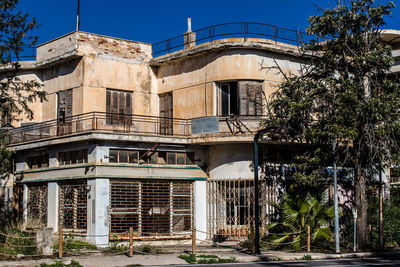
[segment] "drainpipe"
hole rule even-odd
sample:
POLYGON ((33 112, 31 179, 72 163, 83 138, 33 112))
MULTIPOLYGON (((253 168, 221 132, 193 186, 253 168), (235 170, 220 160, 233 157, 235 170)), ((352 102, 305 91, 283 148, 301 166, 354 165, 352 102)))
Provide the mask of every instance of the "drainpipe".
POLYGON ((255 249, 254 254, 257 255, 261 254, 260 252, 260 248, 259 237, 260 239, 259 226, 260 222, 259 221, 259 187, 258 166, 259 165, 258 158, 258 151, 259 153, 258 144, 258 140, 260 136, 261 132, 257 132, 255 135, 254 140, 254 190, 255 198, 254 196, 255 222, 255 249))

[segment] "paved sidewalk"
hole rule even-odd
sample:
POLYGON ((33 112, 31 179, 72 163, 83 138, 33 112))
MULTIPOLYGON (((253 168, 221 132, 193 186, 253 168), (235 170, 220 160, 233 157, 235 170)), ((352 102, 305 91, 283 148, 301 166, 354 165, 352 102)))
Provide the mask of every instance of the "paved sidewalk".
MULTIPOLYGON (((300 260, 304 255, 309 254, 313 260, 344 258, 383 256, 398 256, 400 259, 400 249, 390 250, 380 252, 341 253, 341 254, 310 253, 304 252, 299 253, 279 251, 262 251, 262 255, 258 256, 249 254, 248 251, 242 250, 238 247, 226 246, 210 247, 212 246, 198 246, 197 251, 197 255, 206 254, 216 255, 223 258, 235 257, 237 262, 277 261, 282 260, 287 261, 300 260)), ((186 246, 184 247, 167 247, 162 249, 166 254, 148 255, 135 255, 131 258, 124 255, 111 256, 101 253, 96 253, 89 255, 73 257, 66 257, 61 260, 67 264, 72 260, 78 261, 81 265, 89 267, 110 266, 145 265, 161 265, 186 264, 186 262, 178 257, 179 255, 190 252, 191 247, 186 246)), ((49 264, 53 263, 58 259, 51 259, 26 260, 12 261, 0 261, 0 266, 39 266, 43 262, 49 264)))

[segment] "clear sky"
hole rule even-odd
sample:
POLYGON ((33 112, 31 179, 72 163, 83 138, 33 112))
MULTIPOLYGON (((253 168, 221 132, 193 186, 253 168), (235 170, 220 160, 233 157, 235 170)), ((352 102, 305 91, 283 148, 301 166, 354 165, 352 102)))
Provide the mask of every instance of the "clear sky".
MULTIPOLYGON (((162 1, 158 0, 81 0, 81 23, 80 30, 88 32, 100 34, 132 40, 151 43, 164 40, 184 33, 187 29, 187 17, 192 17, 192 29, 194 30, 216 24, 230 22, 259 22, 289 28, 304 30, 308 24, 307 19, 310 15, 319 14, 316 5, 324 8, 335 5, 335 0, 230 0, 199 0, 195 1, 167 0, 162 1)), ((20 0, 19 9, 35 17, 42 26, 34 33, 39 36, 39 44, 75 30, 76 24, 76 12, 77 0, 20 0)), ((385 28, 400 29, 400 0, 393 0, 398 6, 393 11, 393 17, 386 19, 387 23, 385 28)))

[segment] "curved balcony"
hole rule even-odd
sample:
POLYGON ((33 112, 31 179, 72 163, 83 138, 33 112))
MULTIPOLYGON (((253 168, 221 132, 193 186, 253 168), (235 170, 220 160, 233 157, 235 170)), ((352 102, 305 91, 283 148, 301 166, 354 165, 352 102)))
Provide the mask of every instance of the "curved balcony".
POLYGON ((261 38, 270 39, 276 42, 280 42, 300 46, 312 40, 319 42, 321 38, 317 36, 310 35, 297 29, 290 29, 262 23, 244 22, 234 22, 230 23, 219 24, 199 29, 192 32, 196 37, 188 41, 184 38, 187 33, 158 42, 152 44, 153 52, 153 57, 156 57, 182 49, 186 46, 191 46, 225 38, 243 38, 245 41, 249 38, 261 38))

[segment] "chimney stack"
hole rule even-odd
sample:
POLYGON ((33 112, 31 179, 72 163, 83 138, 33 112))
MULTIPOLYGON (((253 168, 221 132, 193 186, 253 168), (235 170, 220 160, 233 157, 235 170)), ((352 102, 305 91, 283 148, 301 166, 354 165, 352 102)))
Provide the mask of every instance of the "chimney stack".
POLYGON ((188 29, 187 32, 184 33, 184 49, 191 48, 189 47, 194 47, 196 44, 196 33, 194 32, 192 32, 191 25, 191 17, 188 17, 187 21, 188 25, 188 29))

